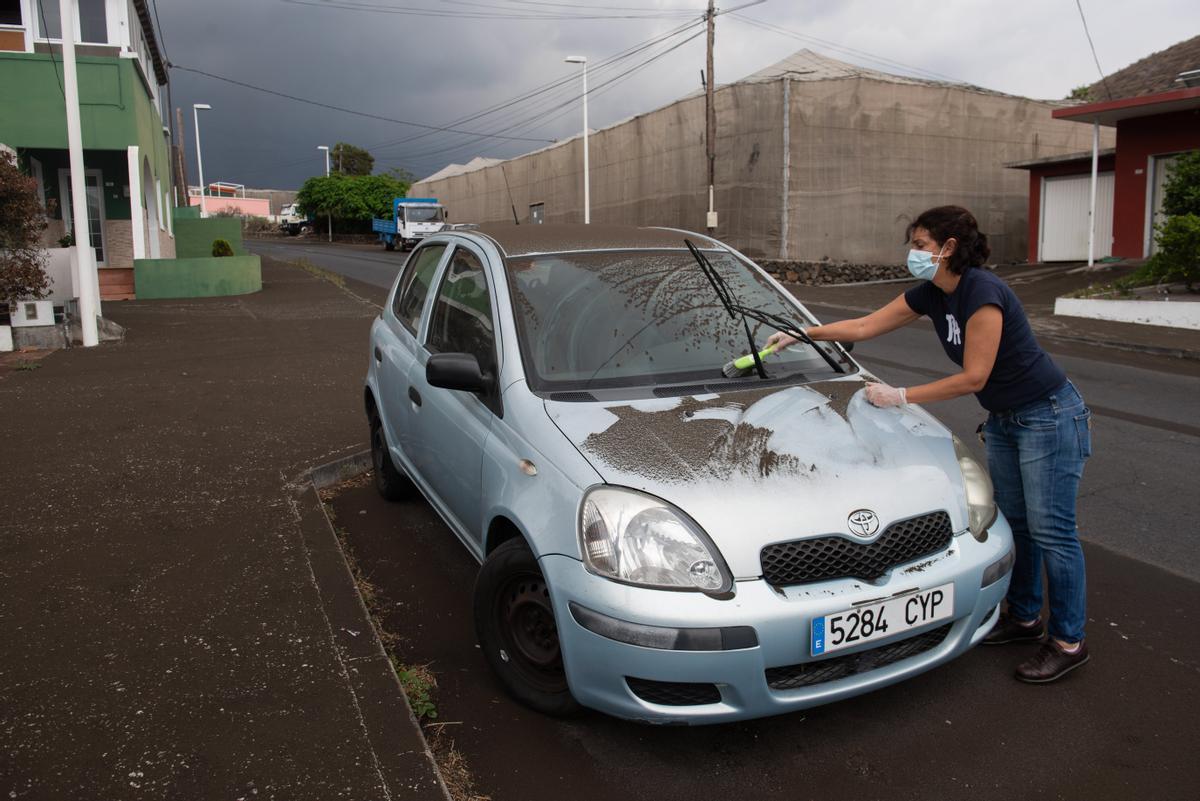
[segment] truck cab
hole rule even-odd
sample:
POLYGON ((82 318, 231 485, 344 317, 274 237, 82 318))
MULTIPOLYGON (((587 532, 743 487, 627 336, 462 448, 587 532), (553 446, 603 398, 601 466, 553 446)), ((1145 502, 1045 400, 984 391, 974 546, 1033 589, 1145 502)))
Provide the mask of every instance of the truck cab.
POLYGON ((406 250, 412 248, 424 238, 440 231, 444 228, 446 219, 445 209, 436 198, 396 198, 393 202, 393 215, 391 220, 373 219, 372 227, 387 250, 394 250, 398 246, 406 250))

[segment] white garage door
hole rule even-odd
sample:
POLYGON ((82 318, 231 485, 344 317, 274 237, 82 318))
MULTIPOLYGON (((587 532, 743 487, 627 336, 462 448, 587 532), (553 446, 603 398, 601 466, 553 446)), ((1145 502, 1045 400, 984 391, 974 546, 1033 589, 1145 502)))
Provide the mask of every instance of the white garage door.
MULTIPOLYGON (((1090 175, 1043 178, 1042 190, 1039 257, 1041 261, 1086 261, 1088 253, 1090 190, 1090 175)), ((1114 176, 1113 172, 1100 172, 1098 176, 1096 205, 1097 219, 1094 256, 1098 259, 1111 255, 1113 214, 1114 176)))

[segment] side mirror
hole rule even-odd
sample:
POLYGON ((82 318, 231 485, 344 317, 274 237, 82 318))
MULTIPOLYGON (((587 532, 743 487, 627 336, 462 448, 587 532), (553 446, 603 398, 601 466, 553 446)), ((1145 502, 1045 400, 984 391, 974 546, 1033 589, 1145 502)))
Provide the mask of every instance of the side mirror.
POLYGON ((467 353, 442 353, 431 355, 426 365, 426 380, 430 386, 482 394, 488 392, 492 377, 483 373, 475 356, 467 353))

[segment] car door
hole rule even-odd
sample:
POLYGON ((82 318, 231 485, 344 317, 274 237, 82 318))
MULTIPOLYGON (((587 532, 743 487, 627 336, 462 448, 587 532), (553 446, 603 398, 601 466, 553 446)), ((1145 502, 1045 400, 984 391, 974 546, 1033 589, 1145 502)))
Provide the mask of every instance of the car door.
POLYGON ((420 327, 438 269, 448 249, 447 242, 427 244, 412 253, 400 275, 391 302, 382 317, 384 322, 373 348, 380 396, 377 400, 382 409, 386 435, 392 449, 399 451, 406 466, 411 464, 412 403, 409 394, 409 376, 418 357, 420 327))
POLYGON ((469 547, 479 551, 482 541, 481 480, 483 451, 497 408, 474 393, 433 387, 426 382, 425 366, 432 353, 469 353, 476 356, 484 374, 498 375, 496 329, 484 253, 470 245, 457 244, 441 274, 438 291, 428 309, 424 340, 408 379, 415 396, 412 407, 413 464, 435 496, 434 500, 444 515, 456 522, 469 547))

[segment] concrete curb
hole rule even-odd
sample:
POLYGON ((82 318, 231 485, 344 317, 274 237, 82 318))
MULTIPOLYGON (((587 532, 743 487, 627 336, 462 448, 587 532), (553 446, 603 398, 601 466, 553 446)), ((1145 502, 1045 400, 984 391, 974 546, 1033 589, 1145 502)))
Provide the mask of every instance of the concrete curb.
POLYGON ((296 504, 305 548, 316 586, 322 599, 326 619, 346 675, 387 798, 452 801, 434 755, 419 725, 359 591, 335 530, 318 492, 371 469, 371 451, 363 451, 309 469, 294 486, 300 491, 296 504))

